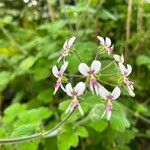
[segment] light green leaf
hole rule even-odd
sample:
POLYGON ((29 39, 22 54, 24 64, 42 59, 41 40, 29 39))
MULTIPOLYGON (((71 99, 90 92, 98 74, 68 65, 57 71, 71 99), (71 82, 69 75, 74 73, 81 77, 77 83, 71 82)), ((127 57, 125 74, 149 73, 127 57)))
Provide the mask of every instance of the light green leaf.
POLYGON ((19 74, 21 71, 21 73, 26 71, 30 69, 33 65, 37 59, 37 57, 30 56, 26 58, 21 62, 21 63, 18 68, 19 74))
POLYGON ((11 123, 18 115, 26 110, 26 106, 27 105, 23 104, 16 103, 9 106, 9 107, 5 109, 4 113, 3 122, 6 123, 11 123))
POLYGON ((88 116, 89 120, 88 124, 86 124, 95 130, 99 132, 101 132, 106 129, 107 125, 108 127, 108 122, 106 120, 102 119, 101 118, 101 117, 103 113, 104 108, 105 110, 105 106, 102 104, 96 104, 92 109, 89 114, 88 116))
POLYGON ((76 135, 82 137, 88 137, 88 132, 85 127, 77 126, 77 127, 74 132, 75 132, 76 135))
POLYGON ((113 129, 121 132, 124 132, 126 128, 130 127, 130 124, 126 117, 126 115, 123 109, 119 103, 113 103, 113 109, 112 116, 110 120, 110 124, 113 129))
POLYGON ((150 70, 150 57, 146 55, 141 55, 137 57, 136 60, 136 64, 139 66, 144 65, 148 67, 150 70))
POLYGON ((52 90, 48 89, 46 90, 44 90, 39 93, 37 97, 37 98, 45 104, 46 104, 52 101, 52 90))
POLYGON ((20 126, 14 129, 12 133, 12 136, 15 137, 20 137, 30 135, 34 133, 36 129, 36 126, 31 124, 27 124, 20 126))
POLYGON ((7 85, 9 82, 11 78, 11 72, 1 71, 0 74, 0 91, 4 90, 7 85))
POLYGON ((51 112, 48 108, 42 107, 37 109, 32 109, 21 113, 20 115, 19 113, 18 120, 15 122, 14 126, 16 127, 26 124, 30 123, 31 124, 36 124, 37 126, 40 125, 41 121, 44 121, 42 120, 46 119, 52 115, 52 110, 51 112))
POLYGON ((58 143, 58 149, 61 150, 68 150, 72 147, 77 147, 79 141, 78 137, 75 133, 71 132, 65 132, 61 133, 59 136, 58 134, 57 141, 58 139, 57 145, 58 143))

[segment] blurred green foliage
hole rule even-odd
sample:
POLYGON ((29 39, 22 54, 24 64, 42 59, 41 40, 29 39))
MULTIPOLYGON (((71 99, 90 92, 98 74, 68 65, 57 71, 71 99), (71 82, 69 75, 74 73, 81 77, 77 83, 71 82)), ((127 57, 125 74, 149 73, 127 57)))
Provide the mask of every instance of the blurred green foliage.
MULTIPOLYGON (((51 0, 20 0, 16 1, 10 0, 1 0, 0 3, 0 116, 0 138, 21 137, 44 131, 53 127, 65 116, 64 112, 70 102, 62 91, 59 91, 54 97, 53 92, 53 87, 55 80, 51 72, 51 68, 56 62, 63 45, 64 41, 74 35, 77 39, 75 47, 85 62, 91 62, 96 52, 96 36, 98 35, 110 37, 115 45, 115 53, 119 54, 124 53, 126 57, 126 62, 132 64, 133 68, 133 77, 135 84, 136 98, 130 98, 125 95, 118 99, 120 100, 114 103, 114 111, 110 123, 100 117, 104 109, 104 104, 100 102, 99 97, 88 95, 82 105, 86 115, 81 117, 79 113, 75 112, 65 125, 62 126, 60 133, 56 136, 50 138, 30 141, 23 143, 8 145, 0 145, 1 150, 36 150, 41 149, 46 150, 53 149, 66 150, 70 149, 95 150, 101 149, 106 150, 133 150, 150 149, 149 143, 150 133, 149 127, 150 121, 147 117, 150 117, 149 94, 149 90, 150 82, 149 78, 150 64, 150 0, 133 0, 132 7, 132 15, 127 17, 129 1, 121 0, 51 0), (126 40, 126 20, 131 17, 130 28, 130 36, 126 40)), ((78 69, 79 61, 73 61, 77 57, 71 54, 68 58, 69 64, 68 73, 77 73, 78 69)), ((105 72, 112 73, 110 68, 105 72)), ((115 81, 114 76, 110 80, 115 81)), ((76 82, 70 78, 74 84, 76 82)))

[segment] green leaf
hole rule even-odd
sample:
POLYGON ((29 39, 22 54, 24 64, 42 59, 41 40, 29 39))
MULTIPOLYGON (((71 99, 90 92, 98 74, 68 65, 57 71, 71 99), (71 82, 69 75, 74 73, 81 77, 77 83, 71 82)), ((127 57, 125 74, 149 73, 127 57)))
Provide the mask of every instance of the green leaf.
POLYGON ((31 124, 27 124, 20 126, 14 129, 12 133, 12 136, 15 137, 19 137, 31 135, 34 133, 35 133, 36 126, 31 124))
POLYGON ((33 71, 34 79, 37 81, 45 79, 49 77, 50 72, 48 66, 46 67, 38 67, 33 70, 31 71, 33 71))
POLYGON ((20 150, 37 150, 39 146, 40 141, 41 140, 37 139, 36 140, 24 142, 24 143, 17 144, 17 148, 20 150))
POLYGON ((112 15, 114 14, 105 9, 101 9, 101 13, 98 14, 98 15, 101 19, 106 20, 110 19, 116 21, 117 19, 115 15, 112 15))
POLYGON ((135 135, 136 135, 134 131, 132 130, 126 130, 125 133, 123 132, 120 133, 120 131, 116 136, 116 140, 119 145, 123 145, 129 143, 133 138, 134 140, 135 135))
POLYGON ((0 74, 0 91, 4 90, 9 82, 11 78, 11 72, 1 71, 0 74))
POLYGON ((114 101, 113 105, 113 109, 112 116, 110 120, 110 124, 112 129, 122 132, 124 132, 126 128, 130 127, 130 124, 126 117, 126 115, 123 109, 119 103, 115 103, 114 101))
POLYGON ((75 133, 71 132, 64 132, 60 134, 60 136, 59 134, 57 138, 58 142, 57 140, 58 148, 60 150, 68 150, 72 147, 77 147, 79 141, 78 137, 75 133))
POLYGON ((45 104, 46 104, 52 101, 52 89, 50 92, 50 89, 46 89, 48 90, 44 90, 39 93, 37 97, 37 98, 45 104))
MULTIPOLYGON (((96 47, 95 43, 91 42, 78 42, 75 47, 75 48, 77 52, 85 62, 87 62, 91 61, 91 57, 92 57, 94 52, 96 52, 96 47)), ((76 55, 77 54, 70 54, 67 58, 69 62, 72 62, 72 60, 77 60, 75 61, 74 62, 69 64, 68 68, 69 72, 74 73, 78 72, 78 66, 80 63, 80 61, 76 55)))
POLYGON ((31 68, 37 59, 37 57, 30 56, 26 58, 21 62, 21 63, 18 68, 19 73, 25 72, 31 68))
POLYGON ((46 119, 52 115, 52 110, 51 112, 48 108, 43 107, 36 109, 32 109, 21 113, 20 115, 19 113, 18 120, 15 122, 14 126, 16 127, 26 124, 30 123, 31 124, 36 124, 37 126, 40 125, 41 121, 45 119, 46 119))
POLYGON ((9 106, 9 107, 5 109, 4 113, 3 122, 7 124, 7 123, 11 123, 18 115, 26 110, 26 105, 24 104, 15 103, 17 104, 13 104, 9 106))
POLYGON ((141 65, 150 65, 150 57, 146 55, 141 55, 139 56, 138 56, 136 60, 136 64, 140 66, 141 65))
POLYGON ((88 132, 85 127, 77 126, 77 127, 74 132, 75 132, 76 135, 82 137, 88 137, 88 132))
POLYGON ((71 101, 71 99, 67 100, 66 100, 62 102, 59 104, 59 108, 61 111, 65 111, 69 105, 71 101))
POLYGON ((1 138, 5 137, 5 132, 6 132, 4 128, 0 128, 0 138, 1 138))
POLYGON ((99 132, 101 132, 105 130, 108 125, 108 122, 106 120, 102 119, 101 118, 101 117, 103 113, 104 108, 105 110, 105 106, 102 104, 96 104, 92 109, 89 114, 88 116, 89 120, 88 124, 86 124, 95 130, 99 132))
POLYGON ((150 69, 150 57, 146 55, 141 55, 137 57, 136 60, 136 64, 139 66, 143 65, 149 68, 147 69, 150 69))

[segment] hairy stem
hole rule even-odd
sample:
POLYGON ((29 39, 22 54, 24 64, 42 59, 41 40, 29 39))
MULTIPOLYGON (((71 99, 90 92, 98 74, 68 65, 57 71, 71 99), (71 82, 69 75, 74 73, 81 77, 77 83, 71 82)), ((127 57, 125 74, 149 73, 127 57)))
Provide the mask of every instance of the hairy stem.
POLYGON ((83 62, 83 61, 80 56, 77 52, 76 50, 72 51, 75 53, 81 63, 83 62))
POLYGON ((56 132, 58 130, 59 128, 60 127, 70 118, 75 111, 75 109, 67 115, 64 119, 53 128, 51 130, 47 131, 43 132, 45 133, 34 134, 29 136, 17 138, 0 139, 0 144, 11 144, 16 143, 23 142, 39 138, 44 138, 53 137, 53 136, 58 134, 58 132, 56 132), (57 133, 55 135, 54 132, 55 132, 57 133))
POLYGON ((113 61, 106 66, 99 71, 102 71, 106 69, 114 63, 116 61, 113 61))

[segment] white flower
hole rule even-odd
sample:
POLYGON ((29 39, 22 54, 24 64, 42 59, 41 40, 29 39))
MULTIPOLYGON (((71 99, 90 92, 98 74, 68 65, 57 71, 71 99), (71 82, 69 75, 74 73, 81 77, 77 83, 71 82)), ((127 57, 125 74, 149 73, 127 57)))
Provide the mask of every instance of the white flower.
POLYGON ((119 63, 123 64, 124 62, 124 56, 122 55, 120 56, 116 54, 113 55, 113 56, 116 62, 117 61, 119 63))
POLYGON ((78 108, 81 114, 84 115, 84 113, 80 104, 78 100, 78 96, 83 95, 84 92, 86 87, 85 84, 86 83, 80 82, 73 88, 72 87, 71 83, 68 83, 66 86, 66 92, 68 96, 72 97, 72 100, 70 104, 66 110, 65 112, 67 113, 72 111, 76 108, 78 108))
POLYGON ((64 90, 65 90, 62 84, 62 77, 64 73, 64 72, 68 66, 68 62, 65 62, 62 66, 60 70, 59 71, 56 65, 54 67, 53 65, 52 71, 53 75, 59 80, 57 80, 55 85, 54 86, 55 89, 53 94, 55 94, 59 88, 60 87, 64 90))
POLYGON ((66 57, 67 56, 68 56, 70 48, 71 48, 76 38, 77 37, 73 37, 68 40, 66 40, 63 46, 63 51, 62 51, 58 60, 58 62, 62 59, 66 57))
POLYGON ((135 96, 134 89, 133 85, 134 83, 130 81, 129 80, 128 78, 124 77, 124 82, 126 85, 127 86, 129 95, 133 97, 135 96))
POLYGON ((122 64, 120 62, 119 66, 120 70, 124 77, 125 76, 126 77, 130 75, 132 71, 132 69, 131 65, 127 64, 127 68, 122 64))
POLYGON ((99 90, 100 96, 105 100, 107 101, 107 105, 105 110, 101 117, 102 119, 106 113, 107 117, 107 120, 110 120, 112 114, 113 106, 112 101, 115 100, 120 96, 121 92, 120 88, 117 86, 116 86, 112 92, 113 93, 110 92, 102 86, 99 88, 99 90))
POLYGON ((99 94, 98 90, 100 85, 96 80, 95 75, 100 71, 101 67, 101 62, 97 60, 94 60, 91 65, 91 67, 88 67, 87 64, 83 63, 80 64, 78 68, 80 73, 85 76, 88 77, 90 77, 90 88, 93 94, 94 94, 94 89, 97 95, 99 94))
POLYGON ((135 96, 133 84, 134 83, 128 80, 130 79, 126 78, 131 74, 132 70, 132 69, 131 65, 127 64, 127 69, 123 64, 119 63, 120 70, 124 77, 124 82, 126 85, 127 86, 129 95, 133 97, 135 96))
POLYGON ((107 51, 109 55, 111 53, 112 53, 114 49, 114 45, 111 46, 111 42, 110 38, 106 37, 104 41, 104 38, 100 36, 97 36, 97 37, 100 42, 104 47, 107 51))

